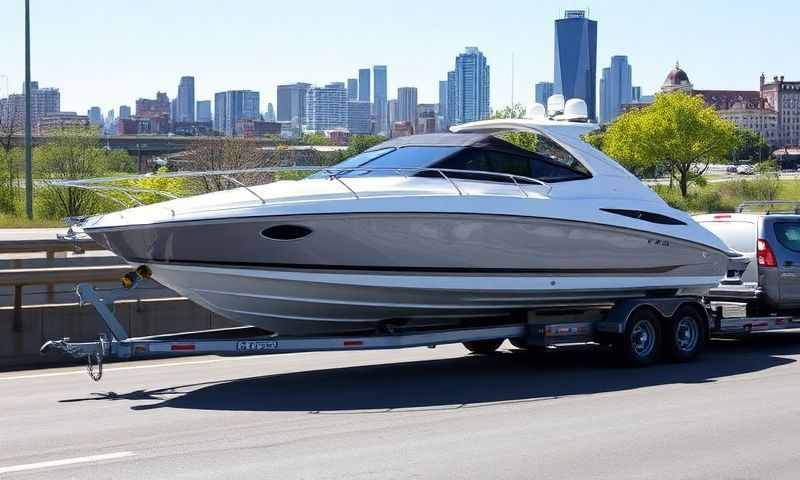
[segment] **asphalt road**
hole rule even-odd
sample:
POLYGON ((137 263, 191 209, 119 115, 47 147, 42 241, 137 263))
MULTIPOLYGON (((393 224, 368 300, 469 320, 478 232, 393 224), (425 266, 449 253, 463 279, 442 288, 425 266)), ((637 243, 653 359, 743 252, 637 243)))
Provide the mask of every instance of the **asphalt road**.
POLYGON ((531 354, 510 350, 491 356, 466 355, 461 346, 372 352, 319 353, 237 358, 201 357, 108 365, 102 383, 92 383, 79 368, 0 373, 0 478, 40 479, 246 478, 307 479, 394 478, 645 479, 800 479, 800 331, 762 336, 746 341, 715 342, 698 362, 682 365, 668 364, 642 369, 619 368, 608 352, 580 349, 531 354))

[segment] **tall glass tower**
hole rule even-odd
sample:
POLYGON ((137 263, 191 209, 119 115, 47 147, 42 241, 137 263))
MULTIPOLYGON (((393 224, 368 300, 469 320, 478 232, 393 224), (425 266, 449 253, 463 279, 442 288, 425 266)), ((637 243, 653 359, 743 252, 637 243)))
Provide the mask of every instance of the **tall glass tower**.
POLYGON ((632 71, 627 56, 612 56, 610 67, 603 69, 600 81, 600 117, 599 119, 601 123, 610 123, 621 114, 623 104, 628 104, 632 102, 633 87, 632 86, 632 71))
POLYGON ((359 69, 358 80, 358 87, 359 89, 358 100, 361 101, 371 102, 370 87, 371 83, 370 80, 370 72, 371 74, 369 67, 364 69, 359 69))
POLYGON ((477 47, 468 47, 456 59, 455 65, 456 103, 454 124, 483 120, 490 117, 490 69, 485 56, 480 51, 477 47))
POLYGON ((178 88, 176 111, 177 121, 180 122, 195 122, 195 80, 193 76, 182 76, 178 88))
POLYGON ((584 10, 567 10, 564 17, 555 21, 554 93, 561 93, 566 99, 581 98, 586 102, 590 119, 596 120, 596 63, 597 41, 597 22, 586 18, 584 10))
POLYGON ((387 135, 390 130, 388 119, 388 96, 387 69, 387 65, 375 65, 373 68, 374 92, 374 113, 376 125, 375 132, 379 134, 387 135))

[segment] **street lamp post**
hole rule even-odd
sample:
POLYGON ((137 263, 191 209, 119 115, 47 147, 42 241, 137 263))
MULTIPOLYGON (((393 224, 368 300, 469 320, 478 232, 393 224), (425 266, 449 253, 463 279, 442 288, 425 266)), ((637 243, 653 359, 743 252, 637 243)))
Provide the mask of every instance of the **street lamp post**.
POLYGON ((30 52, 30 17, 29 0, 25 0, 25 109, 26 113, 25 128, 25 166, 26 188, 26 212, 29 219, 33 219, 33 193, 32 170, 32 130, 31 125, 32 121, 31 94, 30 52))

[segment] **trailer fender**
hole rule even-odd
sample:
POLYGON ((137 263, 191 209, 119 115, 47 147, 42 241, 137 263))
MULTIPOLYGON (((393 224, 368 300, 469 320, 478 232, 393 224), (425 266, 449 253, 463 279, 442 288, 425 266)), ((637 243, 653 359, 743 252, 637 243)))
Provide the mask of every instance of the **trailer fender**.
POLYGON ((688 305, 695 309, 708 320, 708 313, 696 297, 669 297, 667 298, 652 298, 630 299, 617 302, 614 306, 608 313, 604 320, 597 323, 596 330, 599 333, 612 334, 624 334, 628 321, 634 311, 640 308, 649 308, 655 311, 663 318, 670 319, 681 306, 688 305))

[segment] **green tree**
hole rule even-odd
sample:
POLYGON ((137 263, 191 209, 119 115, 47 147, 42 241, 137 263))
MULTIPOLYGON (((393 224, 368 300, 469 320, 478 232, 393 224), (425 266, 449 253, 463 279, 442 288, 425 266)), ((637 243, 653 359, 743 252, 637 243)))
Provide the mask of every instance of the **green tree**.
POLYGON ((705 105, 701 97, 690 96, 682 92, 658 94, 653 104, 645 108, 625 113, 609 126, 602 142, 604 152, 619 161, 634 174, 663 166, 678 183, 682 196, 686 198, 690 183, 700 181, 709 163, 724 160, 736 142, 735 126, 731 122, 721 119, 714 109, 705 105))
POLYGON ((504 107, 503 109, 494 112, 491 118, 494 119, 517 119, 524 118, 526 114, 526 108, 521 104, 518 103, 513 105, 504 107))
POLYGON ((748 129, 740 128, 736 128, 736 142, 728 156, 736 162, 738 160, 746 160, 752 162, 757 162, 764 161, 770 158, 771 154, 771 150, 768 144, 759 133, 748 129))
POLYGON ((537 152, 539 144, 539 137, 535 132, 519 131, 510 131, 498 135, 498 137, 504 140, 528 151, 537 152))
POLYGON ((333 143, 330 139, 326 137, 324 133, 316 132, 312 133, 304 133, 299 143, 303 145, 320 146, 324 146, 333 145, 333 143))

